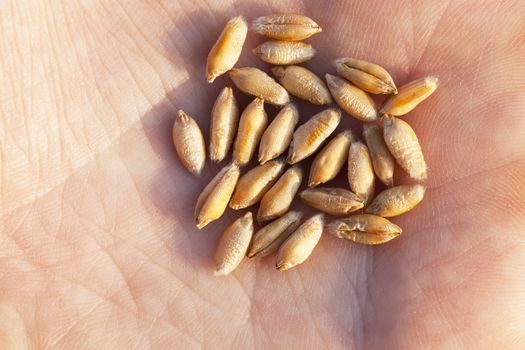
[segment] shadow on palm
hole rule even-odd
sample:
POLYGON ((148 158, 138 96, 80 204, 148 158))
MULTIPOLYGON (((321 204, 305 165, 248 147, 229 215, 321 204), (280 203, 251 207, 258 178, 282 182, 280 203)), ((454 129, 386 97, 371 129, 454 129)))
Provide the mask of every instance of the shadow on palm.
MULTIPOLYGON (((206 11, 191 13, 166 42, 166 47, 177 46, 173 53, 173 64, 186 72, 186 79, 142 119, 143 127, 154 150, 164 161, 164 167, 151 185, 149 194, 161 212, 176 217, 173 242, 175 273, 184 275, 183 282, 198 292, 218 312, 230 312, 233 327, 244 328, 243 321, 249 321, 254 339, 292 339, 297 336, 313 339, 333 339, 358 346, 402 345, 413 335, 421 342, 452 334, 464 335, 464 339, 474 339, 476 332, 501 327, 494 317, 496 310, 486 313, 483 308, 493 302, 503 307, 509 306, 496 295, 501 286, 511 275, 506 268, 517 258, 514 251, 523 240, 519 226, 525 207, 519 199, 524 192, 523 176, 523 122, 517 121, 515 106, 519 106, 523 79, 506 79, 512 67, 518 67, 524 77, 523 57, 510 42, 512 35, 496 40, 494 27, 481 25, 461 16, 465 8, 436 4, 434 9, 383 8, 371 16, 369 9, 343 3, 331 7, 313 3, 305 8, 305 13, 319 22, 325 31, 308 41, 318 50, 317 56, 305 65, 319 75, 334 71, 329 62, 340 56, 360 57, 381 64, 391 72, 398 86, 418 77, 432 74, 440 78, 440 87, 435 94, 404 118, 418 134, 430 169, 427 196, 421 205, 411 212, 392 220, 404 229, 404 235, 383 247, 366 247, 325 236, 308 261, 293 271, 282 273, 275 272, 272 257, 244 262, 230 278, 218 279, 211 277, 211 261, 218 238, 225 226, 240 214, 229 209, 224 218, 199 232, 194 226, 193 207, 200 190, 225 163, 218 165, 208 163, 201 178, 197 179, 186 173, 177 160, 171 142, 171 126, 176 109, 182 108, 195 118, 207 136, 211 106, 220 89, 232 83, 225 75, 211 85, 205 83, 204 70, 206 54, 230 13, 214 19, 206 11)), ((258 66, 269 72, 268 66, 258 60, 249 51, 264 39, 250 32, 239 66, 258 66)), ((237 10, 249 18, 270 12, 267 8, 245 5, 237 10)), ((302 122, 321 109, 299 102, 302 122)), ((350 127, 359 135, 361 127, 347 115, 337 130, 350 127)), ((235 93, 243 109, 250 100, 236 89, 235 93)), ((399 168, 395 183, 411 183, 399 168)), ((278 110, 268 105, 267 111, 272 119, 278 110)), ((492 19, 495 26, 504 20, 502 15, 492 19)), ((345 185, 344 175, 335 184, 345 185)), ((463 340, 451 339, 448 344, 463 340)))

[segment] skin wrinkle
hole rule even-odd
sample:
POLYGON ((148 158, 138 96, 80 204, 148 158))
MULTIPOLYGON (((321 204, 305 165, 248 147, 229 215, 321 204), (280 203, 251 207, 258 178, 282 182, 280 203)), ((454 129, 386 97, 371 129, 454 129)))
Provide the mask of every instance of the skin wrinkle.
POLYGON ((433 40, 438 31, 438 29, 442 28, 441 24, 447 17, 445 16, 449 10, 451 3, 452 0, 447 0, 446 4, 444 9, 440 15, 429 37, 429 38, 415 61, 412 66, 415 68, 419 68, 420 60, 424 57, 427 52, 429 45, 433 40))
MULTIPOLYGON (((146 254, 137 247, 127 244, 131 247, 146 257, 149 262, 159 268, 164 272, 169 273, 167 274, 173 275, 173 273, 162 266, 154 262, 152 258, 146 254)), ((68 279, 63 276, 60 277, 69 282, 83 287, 101 298, 106 298, 96 293, 91 289, 84 286, 72 280, 68 279)), ((192 288, 190 284, 185 283, 183 280, 179 280, 184 284, 192 291, 197 295, 199 295, 200 299, 204 301, 207 300, 200 295, 196 290, 192 288)), ((208 302, 212 305, 219 307, 219 306, 209 301, 208 302)), ((132 313, 134 311, 125 308, 128 312, 132 313)), ((35 267, 39 265, 34 262, 32 263, 35 267)), ((118 306, 123 307, 122 305, 116 304, 114 305, 118 306)), ((98 242, 96 243, 102 248, 103 248, 98 242)))

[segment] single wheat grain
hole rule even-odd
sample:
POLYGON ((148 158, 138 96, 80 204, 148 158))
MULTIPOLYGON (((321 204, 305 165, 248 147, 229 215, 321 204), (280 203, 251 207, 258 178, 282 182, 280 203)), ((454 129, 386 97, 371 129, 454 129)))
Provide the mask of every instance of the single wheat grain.
POLYGON ((364 204, 361 198, 352 192, 341 188, 319 188, 307 189, 299 193, 300 198, 308 205, 318 210, 331 215, 338 216, 345 216, 359 209, 363 208, 364 204))
POLYGON ((308 17, 296 14, 282 14, 280 15, 272 15, 260 17, 256 19, 252 22, 252 30, 257 33, 273 39, 292 41, 300 41, 322 31, 321 27, 318 24, 308 17))
POLYGON ((210 138, 209 151, 210 159, 214 162, 220 162, 225 158, 233 142, 238 125, 239 115, 239 110, 237 102, 230 87, 225 87, 218 96, 214 104, 211 115, 210 138))
POLYGON ((308 258, 319 241, 323 232, 324 220, 324 214, 316 214, 307 220, 293 232, 287 240, 280 247, 277 255, 276 264, 276 269, 279 271, 285 271, 304 262, 308 258))
POLYGON ((326 226, 326 232, 337 237, 353 241, 360 244, 375 245, 385 243, 397 237, 402 233, 402 229, 388 220, 379 216, 367 214, 362 214, 358 215, 354 215, 347 218, 335 220, 327 225, 326 226))
POLYGON ((245 256, 251 240, 254 230, 252 212, 247 212, 244 216, 234 221, 231 225, 227 227, 220 239, 215 256, 215 268, 214 275, 219 276, 226 275, 232 272, 241 262, 245 256))
POLYGON ((179 110, 176 115, 172 131, 173 142, 177 154, 180 160, 186 169, 195 175, 200 175, 201 172, 205 164, 206 155, 204 138, 200 129, 195 120, 188 115, 184 111, 179 110))
POLYGON ((366 213, 378 215, 385 217, 390 217, 403 214, 411 210, 421 202, 424 196, 426 189, 424 185, 418 184, 414 184, 410 185, 402 185, 390 188, 378 194, 366 209, 366 213))
POLYGON ((348 80, 361 89, 374 94, 386 94, 397 93, 397 89, 393 80, 389 73, 382 67, 376 64, 361 60, 345 57, 334 60, 334 65, 339 75, 348 80))
POLYGON ((316 105, 322 105, 332 103, 330 92, 322 79, 309 70, 304 67, 293 65, 282 67, 280 66, 272 68, 272 72, 279 82, 290 94, 316 105))
POLYGON ((253 237, 252 245, 248 253, 248 257, 252 258, 255 257, 260 257, 268 255, 278 250, 282 243, 288 238, 290 234, 294 232, 299 225, 303 214, 297 211, 290 211, 281 217, 271 222, 257 231, 253 237))
POLYGON ((276 158, 286 151, 289 146, 292 139, 293 133, 299 119, 299 116, 297 108, 294 104, 288 104, 282 109, 273 120, 265 131, 260 141, 258 160, 262 164, 272 159, 276 158))
POLYGON ((303 124, 294 132, 288 155, 288 161, 290 164, 294 164, 306 158, 314 153, 324 142, 336 128, 340 122, 341 114, 339 110, 334 108, 328 108, 311 117, 307 122, 303 124))
POLYGON ((310 60, 315 54, 315 50, 311 45, 302 42, 280 41, 271 40, 273 41, 268 41, 254 48, 252 52, 266 62, 275 65, 286 65, 303 63, 310 60))
POLYGON ((209 83, 211 83, 219 76, 227 72, 235 65, 239 58, 245 41, 248 29, 247 23, 243 17, 239 16, 232 19, 227 23, 217 41, 212 48, 208 56, 206 68, 206 77, 209 83))

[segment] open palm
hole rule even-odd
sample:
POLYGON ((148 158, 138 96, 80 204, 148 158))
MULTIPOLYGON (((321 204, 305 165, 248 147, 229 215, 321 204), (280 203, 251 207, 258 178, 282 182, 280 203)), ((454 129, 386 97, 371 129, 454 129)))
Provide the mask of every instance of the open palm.
MULTIPOLYGON (((525 346, 525 120, 525 13, 521 1, 392 1, 381 4, 365 1, 268 1, 263 3, 199 1, 6 1, 1 13, 1 125, 0 340, 0 348, 255 348, 299 348, 414 349, 432 348, 515 349, 525 346), (432 73, 440 78, 440 89, 406 118, 420 136, 430 170, 426 200, 411 213, 393 220, 404 228, 403 236, 382 247, 367 247, 324 236, 308 262, 286 273, 275 272, 273 257, 244 262, 231 276, 213 278, 210 265, 217 239, 235 213, 199 232, 194 226, 192 212, 197 193, 221 166, 208 164, 201 180, 186 173, 177 160, 170 140, 172 118, 179 107, 193 115, 204 130, 208 129, 211 104, 228 79, 224 76, 211 86, 204 81, 205 56, 227 19, 235 15, 253 16, 293 11, 313 17, 325 30, 309 40, 319 53, 307 66, 320 75, 332 71, 329 61, 340 56, 360 57, 381 64, 389 70, 399 84, 432 73)), ((240 65, 264 65, 248 52, 262 39, 250 33, 240 65)), ((312 112, 301 108, 303 121, 312 112)))

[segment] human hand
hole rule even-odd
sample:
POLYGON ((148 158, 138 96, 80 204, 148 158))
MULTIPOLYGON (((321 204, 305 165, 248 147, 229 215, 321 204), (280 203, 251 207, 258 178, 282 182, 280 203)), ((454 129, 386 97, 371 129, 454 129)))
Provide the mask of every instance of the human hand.
MULTIPOLYGON (((1 147, 2 151, 0 259, 0 342, 2 348, 192 348, 310 348, 405 349, 437 348, 514 349, 525 345, 525 279, 525 124, 522 115, 525 111, 525 12, 519 1, 425 2, 297 1, 254 3, 163 1, 60 2, 41 0, 3 4, 2 21, 1 147), (212 86, 205 82, 204 67, 207 53, 226 21, 235 15, 254 16, 291 11, 308 15, 323 27, 323 32, 308 40, 319 52, 307 66, 320 75, 333 71, 329 62, 339 56, 359 57, 382 65, 391 72, 398 85, 430 73, 441 78, 438 91, 405 118, 417 131, 430 168, 426 198, 413 212, 392 220, 405 229, 402 236, 382 247, 363 247, 325 235, 307 263, 283 274, 275 271, 273 257, 245 261, 230 277, 213 278, 210 266, 219 235, 235 213, 199 232, 195 227, 192 212, 197 194, 220 167, 208 163, 201 179, 194 178, 181 167, 171 145, 171 125, 177 109, 185 109, 207 131, 212 102, 228 79, 222 76, 212 86)), ((248 51, 263 39, 250 33, 239 65, 267 67, 248 51)), ((311 114, 307 108, 300 109, 303 120, 311 114)))

